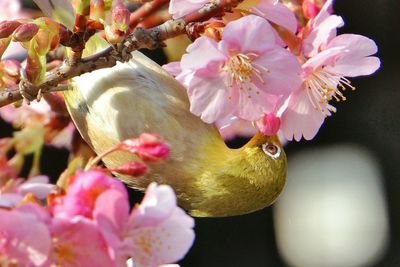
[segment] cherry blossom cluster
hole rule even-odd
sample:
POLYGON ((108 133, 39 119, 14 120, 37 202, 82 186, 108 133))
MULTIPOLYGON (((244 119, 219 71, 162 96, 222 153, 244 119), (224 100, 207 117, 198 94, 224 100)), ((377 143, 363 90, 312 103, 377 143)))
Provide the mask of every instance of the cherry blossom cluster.
MULTIPOLYGON (((157 266, 175 262, 185 255, 194 241, 194 220, 176 205, 176 197, 171 187, 164 185, 150 184, 141 203, 130 210, 127 191, 122 183, 101 171, 77 171, 73 176, 65 175, 59 180, 60 186, 49 184, 46 176, 38 175, 26 179, 17 177, 21 167, 21 157, 17 156, 7 159, 7 152, 12 146, 11 139, 1 139, 0 168, 0 266, 127 266, 128 258, 136 266, 157 266)), ((155 144, 155 138, 148 134, 137 139, 127 140, 120 145, 121 149, 133 150, 143 159, 153 161, 166 156, 166 145, 155 144)), ((73 170, 66 170, 67 174, 73 170)))
MULTIPOLYGON (((373 40, 363 36, 354 34, 345 34, 337 35, 337 29, 345 24, 340 16, 332 14, 333 0, 323 1, 304 0, 299 8, 297 1, 262 0, 245 2, 237 7, 234 13, 220 18, 219 30, 221 34, 204 34, 189 45, 180 62, 174 62, 164 66, 179 81, 186 86, 191 104, 191 112, 201 117, 203 121, 219 125, 223 134, 229 135, 238 130, 243 132, 244 125, 256 122, 258 129, 269 135, 279 132, 286 140, 313 139, 326 117, 337 111, 331 101, 341 101, 346 99, 343 93, 346 89, 355 89, 347 78, 371 74, 379 68, 380 60, 372 55, 377 52, 377 47, 373 40)), ((171 0, 169 10, 173 17, 181 17, 209 1, 171 0)))

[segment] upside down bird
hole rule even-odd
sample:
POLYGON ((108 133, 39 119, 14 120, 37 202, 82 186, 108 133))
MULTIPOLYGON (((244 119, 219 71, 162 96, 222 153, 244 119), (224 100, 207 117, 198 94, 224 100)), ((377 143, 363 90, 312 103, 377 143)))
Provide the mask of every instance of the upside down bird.
MULTIPOLYGON (((116 173, 114 174, 133 188, 144 190, 151 181, 172 186, 176 192, 179 204, 193 216, 216 217, 246 214, 263 208, 273 203, 281 192, 285 183, 287 164, 285 153, 277 137, 257 133, 246 145, 238 149, 231 149, 226 146, 218 131, 213 125, 205 123, 190 112, 190 106, 185 88, 157 64, 139 52, 133 52, 133 57, 129 62, 119 63, 111 68, 98 70, 75 78, 71 81, 69 90, 65 92, 65 98, 71 116, 81 135, 96 153, 100 153, 128 138, 136 137, 145 132, 161 134, 171 148, 170 157, 161 163, 150 164, 151 172, 141 177, 130 177, 116 173)), ((135 155, 124 152, 116 152, 106 156, 103 160, 107 166, 117 166, 136 159, 135 155)))

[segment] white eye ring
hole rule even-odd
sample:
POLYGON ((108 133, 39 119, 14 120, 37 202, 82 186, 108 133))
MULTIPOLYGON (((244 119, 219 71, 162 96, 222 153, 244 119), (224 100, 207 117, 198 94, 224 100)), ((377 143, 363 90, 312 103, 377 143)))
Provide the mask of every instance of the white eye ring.
POLYGON ((272 143, 266 143, 262 145, 262 149, 264 152, 264 153, 268 155, 274 159, 276 159, 280 157, 281 153, 281 148, 278 146, 272 143))

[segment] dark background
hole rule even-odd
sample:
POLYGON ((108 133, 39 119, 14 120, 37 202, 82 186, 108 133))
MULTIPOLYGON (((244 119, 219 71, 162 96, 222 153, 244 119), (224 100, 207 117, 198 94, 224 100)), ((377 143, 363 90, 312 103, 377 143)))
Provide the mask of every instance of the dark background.
MULTIPOLYGON (((352 79, 352 83, 358 88, 355 92, 346 92, 347 102, 336 104, 338 111, 333 117, 327 119, 316 138, 311 141, 293 142, 285 146, 289 161, 291 156, 305 148, 309 148, 341 142, 351 142, 368 148, 379 159, 383 172, 389 209, 390 223, 390 244, 386 253, 380 262, 374 266, 392 267, 400 265, 400 162, 399 158, 400 148, 400 111, 398 107, 400 103, 400 68, 397 36, 400 34, 398 30, 400 26, 400 1, 394 0, 337 0, 334 6, 335 13, 343 17, 346 24, 339 32, 344 33, 355 33, 367 36, 375 40, 379 47, 378 55, 382 62, 381 68, 374 76, 352 79)), ((196 239, 194 245, 180 265, 185 266, 217 266, 221 267, 230 266, 271 266, 275 267, 286 266, 278 254, 275 242, 271 207, 259 212, 243 216, 227 218, 209 219, 196 219, 196 239)), ((55 178, 64 169, 67 157, 66 151, 61 151, 51 148, 46 148, 42 168, 43 172, 55 178)), ((11 127, 0 121, 1 137, 11 133, 11 127)), ((140 194, 131 190, 134 199, 140 198, 140 194)), ((163 63, 163 57, 159 54, 155 56, 163 63)), ((244 140, 236 140, 233 145, 237 145, 244 140)))

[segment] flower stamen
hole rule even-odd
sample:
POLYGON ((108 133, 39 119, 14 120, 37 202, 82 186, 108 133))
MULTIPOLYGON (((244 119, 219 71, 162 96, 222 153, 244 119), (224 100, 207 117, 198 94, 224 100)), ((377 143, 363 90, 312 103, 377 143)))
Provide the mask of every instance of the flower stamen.
POLYGON ((268 73, 269 69, 253 62, 253 58, 258 56, 256 54, 252 53, 245 54, 239 53, 231 57, 225 64, 221 70, 229 73, 228 78, 229 76, 228 86, 231 87, 234 85, 237 85, 241 91, 246 91, 250 94, 248 96, 250 99, 252 88, 256 89, 256 93, 259 93, 257 88, 252 81, 255 78, 259 80, 263 84, 265 84, 265 80, 263 78, 263 73, 268 73))
POLYGON ((351 83, 348 79, 337 73, 332 72, 324 69, 320 69, 311 74, 305 81, 305 87, 307 91, 308 96, 311 103, 315 109, 321 111, 325 116, 329 116, 331 112, 336 112, 336 108, 328 103, 330 100, 334 99, 338 102, 347 100, 346 99, 342 92, 349 88, 352 90, 356 89, 351 83))

